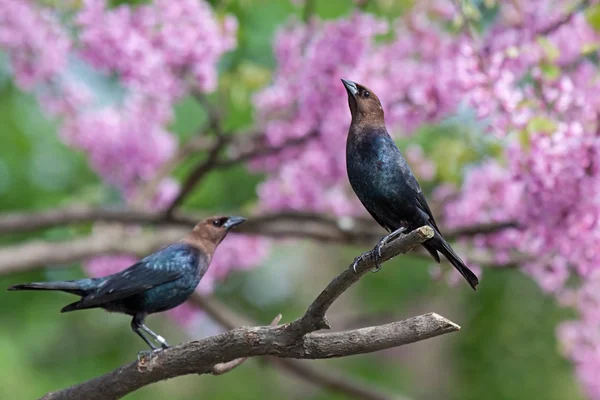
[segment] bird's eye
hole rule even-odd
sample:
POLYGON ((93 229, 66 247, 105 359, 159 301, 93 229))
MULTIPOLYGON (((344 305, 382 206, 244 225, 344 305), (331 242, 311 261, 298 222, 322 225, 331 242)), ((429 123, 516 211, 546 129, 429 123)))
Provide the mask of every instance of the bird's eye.
POLYGON ((366 90, 363 92, 363 96, 366 98, 369 98, 370 96, 370 92, 366 90))
POLYGON ((212 222, 213 226, 218 227, 220 227, 222 225, 221 220, 215 220, 212 222))

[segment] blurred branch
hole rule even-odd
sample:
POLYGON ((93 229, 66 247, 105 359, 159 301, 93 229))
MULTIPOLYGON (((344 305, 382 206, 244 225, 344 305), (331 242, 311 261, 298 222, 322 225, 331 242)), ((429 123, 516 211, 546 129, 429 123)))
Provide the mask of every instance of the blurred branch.
MULTIPOLYGON (((371 242, 381 238, 385 233, 370 219, 357 217, 353 218, 336 218, 317 213, 292 211, 255 216, 236 230, 241 233, 274 236, 303 237, 336 242, 353 242, 358 243, 371 242)), ((192 227, 201 219, 202 215, 176 214, 167 217, 162 213, 129 209, 114 209, 73 206, 62 208, 39 212, 15 213, 0 214, 0 234, 32 231, 60 226, 93 222, 118 222, 126 224, 141 224, 192 227)), ((449 238, 486 234, 517 226, 514 221, 492 223, 470 226, 446 231, 444 237, 449 238)))
MULTIPOLYGON (((105 375, 60 391, 47 394, 43 399, 89 399, 118 399, 146 385, 181 375, 211 373, 216 364, 228 363, 241 358, 269 355, 284 358, 307 359, 319 359, 350 356, 392 348, 460 330, 459 326, 437 314, 431 313, 392 323, 347 331, 328 333, 317 333, 313 331, 329 326, 325 318, 326 311, 337 298, 370 269, 375 265, 371 257, 364 257, 358 262, 356 274, 350 267, 332 281, 310 306, 304 316, 287 325, 272 327, 245 327, 233 329, 225 333, 154 352, 138 361, 119 368, 105 375)), ((414 247, 433 236, 433 230, 429 227, 422 227, 388 243, 383 249, 383 258, 387 260, 414 247)))
POLYGON ((8 247, 0 248, 0 273, 3 274, 35 268, 40 266, 71 263, 82 261, 95 256, 110 254, 134 254, 139 256, 146 255, 158 249, 176 241, 183 237, 188 232, 180 229, 164 229, 159 233, 143 233, 133 234, 109 232, 75 239, 63 242, 35 241, 8 247))
POLYGON ((583 12, 586 8, 590 6, 591 2, 588 0, 584 0, 579 3, 574 5, 571 10, 560 18, 549 25, 542 29, 537 32, 538 35, 548 35, 555 32, 559 29, 564 25, 570 23, 575 15, 580 12, 583 12))
MULTIPOLYGON (((276 154, 286 149, 295 147, 304 144, 317 136, 317 132, 312 132, 302 137, 291 139, 278 146, 266 146, 262 143, 253 146, 251 149, 244 151, 233 157, 225 159, 219 159, 219 153, 226 145, 231 144, 233 148, 237 146, 242 147, 240 143, 233 143, 233 138, 230 136, 219 136, 216 142, 209 151, 208 158, 197 165, 188 176, 185 181, 180 192, 166 212, 168 216, 172 215, 174 211, 193 190, 206 175, 214 170, 228 168, 232 166, 244 163, 256 158, 276 154)), ((254 135, 250 138, 249 142, 260 142, 257 138, 262 138, 262 134, 258 135, 254 135)))
POLYGON ((155 194, 160 183, 170 175, 176 167, 188 157, 197 152, 208 150, 212 144, 212 140, 208 139, 202 133, 209 127, 205 127, 196 135, 180 146, 176 154, 169 160, 164 163, 150 180, 141 186, 139 193, 134 199, 132 203, 132 208, 137 209, 144 209, 144 202, 150 199, 155 194))
POLYGON ((206 175, 215 168, 221 150, 231 141, 231 137, 219 135, 213 146, 209 149, 207 158, 196 165, 192 171, 185 180, 180 192, 166 211, 167 216, 171 216, 175 209, 189 194, 202 179, 206 175))
POLYGON ((317 0, 305 0, 303 11, 302 19, 305 23, 309 22, 311 18, 315 11, 316 1, 317 0))
MULTIPOLYGON (((119 222, 123 224, 146 224, 163 227, 155 232, 133 234, 122 229, 118 235, 111 231, 105 234, 94 234, 90 236, 71 239, 63 242, 33 241, 0 248, 0 273, 5 273, 34 268, 39 266, 77 262, 97 255, 121 253, 135 254, 142 256, 183 237, 192 226, 200 220, 202 216, 182 215, 175 215, 168 217, 161 213, 127 209, 106 209, 79 207, 71 207, 35 213, 13 213, 0 216, 0 234, 32 231, 49 227, 90 222, 119 222)), ((331 243, 356 244, 370 245, 383 236, 380 230, 372 220, 360 218, 351 219, 348 228, 343 220, 312 213, 290 212, 284 212, 253 217, 238 228, 237 233, 256 235, 278 238, 306 238, 331 243)), ((501 223, 462 228, 451 232, 446 237, 473 235, 479 233, 488 233, 516 225, 512 223, 501 223)))

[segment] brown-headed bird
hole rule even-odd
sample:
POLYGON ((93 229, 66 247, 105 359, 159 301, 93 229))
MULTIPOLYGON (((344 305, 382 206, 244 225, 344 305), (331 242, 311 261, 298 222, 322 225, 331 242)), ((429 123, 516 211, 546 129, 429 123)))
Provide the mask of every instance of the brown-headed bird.
POLYGON ((464 263, 443 237, 437 225, 419 184, 405 159, 386 129, 383 109, 377 96, 366 87, 348 80, 342 79, 347 92, 352 119, 348 134, 346 148, 346 160, 348 177, 354 191, 361 202, 376 221, 390 233, 381 240, 374 250, 378 258, 378 270, 381 257, 381 249, 383 245, 404 231, 411 231, 425 225, 432 227, 435 233, 433 238, 423 243, 423 247, 429 252, 436 262, 440 262, 439 253, 443 254, 462 275, 475 291, 478 284, 478 278, 464 263))
POLYGON ((149 314, 165 311, 180 305, 190 297, 206 272, 218 245, 225 237, 230 229, 244 222, 245 218, 234 216, 228 217, 211 217, 199 222, 185 238, 146 257, 123 271, 104 277, 65 281, 30 283, 11 286, 8 290, 56 290, 78 295, 81 299, 62 308, 61 312, 67 312, 101 307, 107 311, 127 314, 133 317, 131 324, 132 330, 144 340, 152 350, 158 348, 141 332, 143 331, 164 348, 170 347, 165 339, 148 328, 144 323, 145 317, 149 314))

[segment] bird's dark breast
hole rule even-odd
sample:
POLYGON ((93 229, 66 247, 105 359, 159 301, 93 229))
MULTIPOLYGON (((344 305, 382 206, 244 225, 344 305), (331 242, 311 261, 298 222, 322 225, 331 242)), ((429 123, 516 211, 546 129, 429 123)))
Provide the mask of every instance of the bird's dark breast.
POLYGON ((393 143, 384 137, 371 137, 367 136, 348 142, 346 158, 348 176, 352 187, 358 198, 380 225, 389 230, 395 230, 402 226, 413 225, 403 217, 415 214, 413 201, 404 194, 408 189, 402 179, 402 173, 399 169, 397 157, 398 152, 393 143))

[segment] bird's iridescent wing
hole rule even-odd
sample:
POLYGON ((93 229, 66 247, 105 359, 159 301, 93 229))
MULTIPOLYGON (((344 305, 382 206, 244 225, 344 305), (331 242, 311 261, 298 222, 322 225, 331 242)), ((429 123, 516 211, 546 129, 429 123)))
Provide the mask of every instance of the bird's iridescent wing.
POLYGON ((183 244, 176 244, 165 248, 143 259, 119 273, 107 277, 96 292, 82 299, 86 307, 100 304, 125 298, 152 288, 175 280, 181 277, 198 262, 198 252, 183 244))

